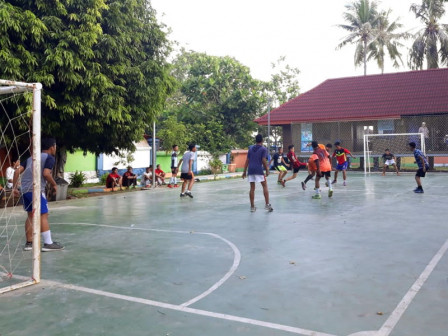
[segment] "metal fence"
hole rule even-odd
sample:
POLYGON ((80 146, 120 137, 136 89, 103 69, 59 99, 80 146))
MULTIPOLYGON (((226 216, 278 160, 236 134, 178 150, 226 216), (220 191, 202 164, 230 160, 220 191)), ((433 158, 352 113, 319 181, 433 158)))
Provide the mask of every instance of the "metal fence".
MULTIPOLYGON (((288 144, 294 144, 298 156, 303 160, 307 160, 312 149, 305 146, 309 141, 314 140, 324 144, 340 141, 342 146, 350 150, 356 157, 351 162, 351 169, 364 169, 364 134, 423 133, 424 132, 425 146, 431 169, 435 171, 448 171, 448 114, 435 115, 405 116, 399 119, 354 121, 350 122, 334 122, 299 124, 294 124, 283 127, 283 144, 286 152, 288 144)), ((411 152, 407 153, 398 153, 401 170, 415 170, 416 166, 411 152)), ((380 155, 372 156, 373 171, 383 168, 380 155)))

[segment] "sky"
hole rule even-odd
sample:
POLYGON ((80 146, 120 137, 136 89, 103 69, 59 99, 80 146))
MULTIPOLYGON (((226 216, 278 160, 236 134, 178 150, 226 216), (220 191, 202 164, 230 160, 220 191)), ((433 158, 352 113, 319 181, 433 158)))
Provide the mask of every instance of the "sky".
MULTIPOLYGON (((301 92, 308 91, 327 79, 363 75, 363 68, 354 66, 355 45, 349 45, 337 51, 336 47, 348 33, 336 25, 345 23, 342 15, 346 10, 345 5, 351 2, 347 0, 187 0, 151 0, 152 6, 157 12, 158 19, 172 29, 169 38, 178 42, 181 47, 215 56, 231 56, 251 69, 251 73, 256 79, 269 80, 273 71, 271 65, 282 56, 286 56, 286 63, 293 67, 297 67, 301 72, 298 77, 301 92)), ((415 32, 423 26, 409 10, 411 4, 420 0, 384 0, 379 3, 379 9, 392 9, 391 20, 400 17, 400 22, 404 25, 403 30, 415 32)), ((402 50, 404 65, 397 69, 393 68, 390 60, 386 58, 385 73, 410 70, 406 65, 408 52, 405 47, 402 50)), ((376 74, 381 72, 374 62, 369 62, 366 74, 376 74)), ((442 22, 448 23, 447 14, 442 22)))

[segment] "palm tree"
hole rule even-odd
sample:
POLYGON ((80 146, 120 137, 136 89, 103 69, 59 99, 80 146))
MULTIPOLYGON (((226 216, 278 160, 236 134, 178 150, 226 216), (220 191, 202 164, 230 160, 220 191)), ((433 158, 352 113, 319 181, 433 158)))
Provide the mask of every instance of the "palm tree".
POLYGON ((424 23, 424 27, 414 35, 415 40, 414 41, 410 51, 409 66, 413 69, 422 69, 424 60, 426 59, 428 69, 435 68, 439 68, 439 65, 448 65, 448 25, 439 23, 439 19, 444 15, 445 11, 444 4, 445 0, 423 0, 421 5, 414 4, 409 8, 416 16, 419 19, 424 23))
POLYGON ((387 11, 382 11, 378 17, 375 28, 375 38, 369 46, 369 51, 368 60, 373 59, 377 61, 378 66, 381 70, 381 73, 384 73, 384 66, 386 51, 388 52, 390 58, 393 62, 394 68, 399 68, 398 59, 403 66, 402 55, 398 49, 404 45, 398 41, 401 39, 410 37, 408 33, 397 33, 396 30, 402 28, 403 25, 396 20, 390 23, 389 18, 391 11, 390 9, 387 11))
POLYGON ((364 66, 364 75, 367 75, 367 60, 368 46, 375 38, 375 28, 378 18, 377 3, 374 1, 370 2, 369 0, 358 0, 358 1, 348 5, 346 7, 348 11, 343 14, 344 19, 349 23, 338 25, 338 26, 350 32, 337 47, 337 50, 348 44, 356 44, 355 57, 355 66, 363 64, 364 66))

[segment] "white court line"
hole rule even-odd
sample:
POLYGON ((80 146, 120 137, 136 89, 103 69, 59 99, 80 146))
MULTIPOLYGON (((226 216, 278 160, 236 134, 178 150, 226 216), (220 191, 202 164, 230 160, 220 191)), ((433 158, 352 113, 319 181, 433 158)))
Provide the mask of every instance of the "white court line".
POLYGON ((308 336, 337 336, 331 334, 323 333, 300 328, 294 327, 247 318, 226 314, 191 308, 180 305, 175 305, 156 301, 129 296, 88 288, 74 285, 58 283, 58 282, 42 280, 41 284, 56 285, 68 289, 111 298, 157 307, 188 313, 241 323, 283 331, 308 336))
POLYGON ((419 277, 411 287, 383 325, 375 335, 376 336, 388 336, 393 330, 400 319, 422 287, 433 271, 441 259, 448 249, 448 239, 435 255, 430 262, 426 267, 419 277))
POLYGON ((217 239, 221 240, 228 245, 229 245, 233 252, 234 256, 232 265, 228 272, 217 282, 208 289, 199 295, 184 303, 180 305, 186 307, 204 298, 216 290, 226 282, 235 272, 239 266, 241 259, 241 254, 238 248, 231 242, 224 238, 219 235, 213 233, 188 231, 180 231, 160 229, 137 228, 135 227, 122 227, 102 224, 84 223, 53 223, 51 224, 64 225, 75 225, 96 226, 119 229, 130 230, 135 230, 148 231, 170 233, 189 234, 193 234, 210 236, 217 239))
POLYGON ((206 291, 194 298, 180 305, 186 307, 200 300, 210 294, 217 289, 234 274, 240 263, 241 259, 241 254, 237 247, 231 242, 225 239, 218 235, 210 233, 207 234, 222 240, 230 246, 234 252, 234 261, 232 266, 228 272, 217 282, 206 291))

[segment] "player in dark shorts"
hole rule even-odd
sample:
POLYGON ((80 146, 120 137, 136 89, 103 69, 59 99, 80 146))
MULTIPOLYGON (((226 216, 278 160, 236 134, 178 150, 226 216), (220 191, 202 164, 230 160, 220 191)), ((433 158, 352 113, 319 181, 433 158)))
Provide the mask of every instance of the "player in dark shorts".
POLYGON ((294 147, 294 145, 289 145, 288 147, 289 151, 287 155, 289 161, 293 171, 293 175, 288 178, 289 179, 284 179, 282 182, 283 187, 285 187, 286 182, 296 178, 300 169, 305 168, 306 168, 307 164, 305 163, 300 162, 297 158, 295 154, 294 147))
POLYGON ((278 179, 277 183, 281 184, 283 179, 287 173, 287 169, 290 165, 286 162, 284 157, 283 154, 283 148, 279 146, 278 151, 278 152, 274 154, 271 160, 270 165, 273 161, 274 167, 274 169, 278 171, 279 173, 278 179))
POLYGON ((180 176, 183 181, 182 188, 180 197, 190 196, 188 197, 193 198, 191 191, 194 183, 194 174, 192 170, 193 168, 193 163, 195 159, 196 145, 191 143, 189 146, 189 151, 185 153, 179 163, 179 166, 181 166, 181 176, 180 176), (188 189, 187 187, 188 184, 188 189))
POLYGON ((337 180, 338 172, 342 170, 343 178, 343 186, 346 186, 346 171, 348 167, 349 162, 348 161, 347 154, 351 156, 352 158, 354 157, 349 150, 340 146, 340 142, 338 141, 334 144, 336 148, 332 156, 336 158, 337 160, 337 164, 334 177, 332 184, 336 184, 337 180))
POLYGON ((421 177, 425 177, 426 173, 426 172, 429 168, 429 165, 427 159, 421 150, 417 149, 416 150, 416 146, 415 142, 410 142, 409 145, 410 150, 413 152, 416 162, 418 166, 418 169, 416 173, 415 178, 417 184, 417 188, 413 191, 416 193, 424 193, 421 182, 421 177))

